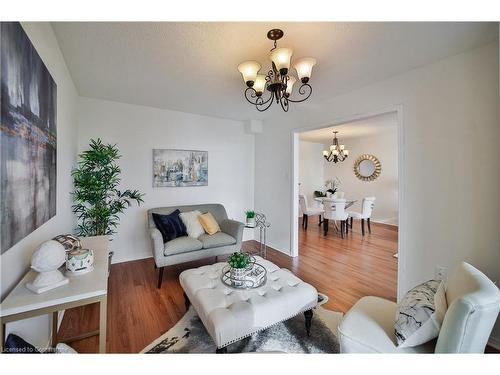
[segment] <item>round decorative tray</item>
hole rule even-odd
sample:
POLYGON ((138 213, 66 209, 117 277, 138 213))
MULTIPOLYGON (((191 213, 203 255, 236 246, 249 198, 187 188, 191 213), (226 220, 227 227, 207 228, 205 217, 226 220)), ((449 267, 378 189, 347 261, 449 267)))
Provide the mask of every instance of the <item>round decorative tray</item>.
POLYGON ((223 284, 229 287, 236 289, 252 289, 257 288, 262 286, 266 283, 267 279, 267 270, 261 265, 257 263, 252 262, 249 267, 242 271, 240 275, 236 275, 232 270, 232 269, 229 265, 225 266, 222 270, 221 280, 223 284))

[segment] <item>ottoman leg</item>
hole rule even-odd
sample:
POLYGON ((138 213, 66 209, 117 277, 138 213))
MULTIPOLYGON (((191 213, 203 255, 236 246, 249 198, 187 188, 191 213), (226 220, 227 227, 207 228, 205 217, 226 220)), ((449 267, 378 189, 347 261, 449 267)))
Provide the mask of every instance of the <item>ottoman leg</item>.
POLYGON ((310 332, 312 321, 313 314, 313 310, 312 309, 304 312, 305 320, 305 324, 307 335, 310 336, 310 332))
POLYGON ((187 295, 185 294, 187 293, 183 293, 185 305, 186 310, 188 310, 190 306, 190 301, 187 295))
POLYGON ((216 350, 216 354, 227 354, 227 347, 222 347, 224 348, 217 348, 216 350))

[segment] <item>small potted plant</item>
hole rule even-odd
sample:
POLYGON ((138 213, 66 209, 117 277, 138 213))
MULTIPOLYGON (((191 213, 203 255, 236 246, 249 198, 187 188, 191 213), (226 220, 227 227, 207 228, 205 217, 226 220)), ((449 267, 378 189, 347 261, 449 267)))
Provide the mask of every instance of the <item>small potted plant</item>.
POLYGON ((245 210, 246 218, 246 223, 247 227, 255 227, 255 211, 251 210, 247 210, 246 212, 245 210))
POLYGON ((240 252, 236 252, 231 254, 228 259, 228 263, 230 267, 230 274, 231 280, 234 286, 243 286, 246 272, 251 262, 250 255, 246 253, 240 252))

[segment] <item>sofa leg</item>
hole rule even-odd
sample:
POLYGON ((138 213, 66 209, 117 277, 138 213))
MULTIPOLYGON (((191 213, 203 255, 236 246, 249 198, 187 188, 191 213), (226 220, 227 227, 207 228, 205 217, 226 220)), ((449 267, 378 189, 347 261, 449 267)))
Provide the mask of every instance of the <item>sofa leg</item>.
POLYGON ((307 335, 308 336, 310 336, 310 331, 312 323, 313 311, 312 309, 311 309, 304 312, 305 320, 305 324, 307 335))
POLYGON ((157 287, 159 289, 161 288, 163 276, 164 267, 160 267, 159 272, 158 282, 157 287))

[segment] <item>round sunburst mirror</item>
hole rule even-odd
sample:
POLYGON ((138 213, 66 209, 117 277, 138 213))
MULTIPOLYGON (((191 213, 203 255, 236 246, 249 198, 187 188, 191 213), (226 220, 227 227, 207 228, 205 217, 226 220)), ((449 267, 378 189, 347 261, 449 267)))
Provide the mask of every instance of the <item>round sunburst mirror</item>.
POLYGON ((363 154, 357 158, 354 164, 354 172, 357 177, 361 180, 366 181, 372 181, 378 178, 381 172, 381 164, 379 160, 375 156, 368 154, 363 154))

